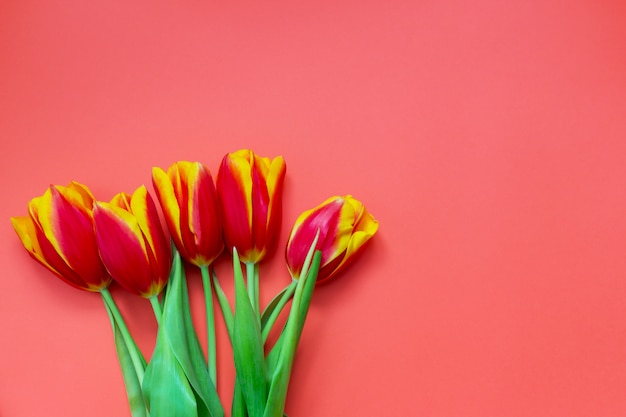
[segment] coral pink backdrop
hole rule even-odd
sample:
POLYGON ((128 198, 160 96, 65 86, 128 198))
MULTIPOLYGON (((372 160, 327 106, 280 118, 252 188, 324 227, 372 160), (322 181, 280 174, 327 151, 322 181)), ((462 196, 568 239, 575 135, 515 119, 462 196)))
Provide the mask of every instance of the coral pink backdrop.
MULTIPOLYGON (((343 1, 285 2, 5 0, 0 5, 0 176, 4 187, 0 218, 0 333, 0 415, 7 417, 129 416, 108 320, 100 298, 68 287, 29 259, 10 226, 9 216, 25 214, 27 202, 51 184, 67 184, 72 178, 89 185, 100 200, 150 182, 150 169, 182 159, 200 160, 215 172, 224 153, 246 147, 268 156, 283 154, 288 164, 283 227, 276 256, 261 267, 263 301, 288 282, 281 252, 295 216, 331 195, 349 193, 362 200, 382 225, 363 257, 345 275, 316 291, 296 362, 286 413, 293 417, 362 416, 480 417, 493 416, 625 416, 626 410, 626 7, 623 1, 343 1)), ((150 355, 156 328, 148 303, 114 290, 143 351, 150 355)), ((219 389, 228 405, 233 379, 229 344, 221 327, 219 389)), ((189 273, 198 328, 204 323, 198 274, 189 273)), ((229 263, 222 260, 218 267, 228 292, 229 263)))

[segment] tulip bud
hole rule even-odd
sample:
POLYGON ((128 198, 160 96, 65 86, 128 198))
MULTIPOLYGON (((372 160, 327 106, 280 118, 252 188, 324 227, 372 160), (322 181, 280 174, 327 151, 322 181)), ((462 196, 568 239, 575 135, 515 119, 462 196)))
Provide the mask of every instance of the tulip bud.
POLYGON ((77 182, 72 182, 67 186, 51 186, 42 196, 32 199, 29 204, 29 215, 24 217, 12 217, 11 222, 25 248, 34 259, 67 283, 79 289, 96 292, 108 286, 112 281, 99 256, 94 229, 93 208, 94 198, 87 187, 77 182))
POLYGON ((286 252, 286 261, 291 274, 296 280, 300 276, 305 258, 318 230, 320 234, 316 249, 322 251, 321 265, 317 280, 318 284, 329 279, 345 267, 376 232, 378 228, 378 222, 366 210, 362 203, 348 195, 343 197, 331 197, 318 206, 301 214, 296 220, 287 243, 286 252))
POLYGON ((217 182, 217 190, 220 201, 224 223, 224 236, 226 245, 229 249, 236 248, 242 262, 249 263, 257 263, 262 260, 271 248, 279 231, 282 209, 282 190, 286 168, 284 160, 281 156, 272 159, 259 157, 250 150, 241 150, 226 155, 223 160, 218 173, 217 182))
POLYGON ((211 264, 223 251, 222 225, 216 189, 210 172, 202 163, 181 161, 170 166, 167 173, 160 168, 154 167, 152 173, 154 187, 169 229, 175 244, 183 258, 197 266, 205 266, 211 264))
POLYGON ((124 192, 115 196, 110 203, 96 202, 94 212, 96 236, 102 259, 111 276, 122 286, 130 292, 149 298, 160 293, 167 282, 171 265, 171 250, 160 223, 156 207, 146 189, 143 185, 135 191, 132 197, 124 192))

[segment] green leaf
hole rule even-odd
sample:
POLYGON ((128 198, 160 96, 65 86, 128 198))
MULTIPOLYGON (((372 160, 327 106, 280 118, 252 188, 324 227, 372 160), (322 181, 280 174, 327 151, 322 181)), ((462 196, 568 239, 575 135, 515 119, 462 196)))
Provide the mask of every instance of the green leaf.
POLYGON ((197 400, 199 417, 224 417, 224 411, 215 387, 211 381, 202 349, 193 325, 189 303, 187 286, 182 263, 179 255, 176 251, 168 285, 161 324, 165 337, 171 347, 172 352, 192 388, 197 400))
POLYGON ((297 282, 292 280, 292 282, 277 294, 268 304, 264 310, 261 317, 261 326, 265 341, 266 338, 265 334, 270 331, 277 317, 283 309, 287 302, 292 298, 297 282))
POLYGON ((299 308, 297 332, 296 338, 298 343, 300 339, 310 305, 317 280, 317 276, 321 265, 321 259, 322 255, 321 251, 316 251, 311 267, 308 271, 299 308))
MULTIPOLYGON (((278 354, 271 359, 276 362, 272 364, 273 370, 266 408, 262 417, 282 417, 284 413, 284 407, 295 354, 304 324, 310 303, 321 261, 321 251, 316 251, 310 269, 306 268, 308 272, 298 282, 289 317, 285 328, 279 339, 278 354)), ((315 247, 315 242, 311 247, 311 252, 315 247)))
POLYGON ((143 383, 143 390, 151 417, 198 417, 196 397, 182 368, 176 358, 165 334, 165 330, 161 327, 157 336, 157 343, 153 355, 147 368, 143 383))
POLYGON ((288 290, 290 286, 284 288, 278 293, 272 299, 266 306, 262 313, 261 320, 262 328, 264 326, 268 319, 274 311, 279 304, 284 295, 288 290))
MULTIPOLYGON (((124 340, 120 327, 114 317, 114 314, 105 300, 105 307, 110 319, 114 336, 114 341, 119 362, 122 372, 125 385, 131 413, 132 417, 147 417, 148 415, 142 392, 140 377, 137 373, 130 351, 124 340)), ((145 360, 140 355, 140 361, 144 370, 146 366, 145 360)))
POLYGON ((231 413, 232 417, 247 417, 247 411, 242 391, 238 379, 235 379, 233 396, 231 413))
POLYGON ((233 327, 233 349, 236 373, 236 377, 240 385, 250 417, 262 417, 267 397, 267 389, 264 360, 264 351, 258 316, 253 309, 244 283, 242 270, 237 251, 233 250, 233 261, 235 292, 235 311, 233 327))
MULTIPOLYGON (((274 298, 269 304, 264 312, 261 320, 262 322, 262 336, 264 343, 266 342, 278 316, 284 308, 288 301, 292 298, 297 286, 297 281, 294 280, 276 296, 274 298)), ((271 375, 273 375, 275 365, 283 342, 284 326, 278 338, 265 360, 267 381, 271 383, 271 375)))
POLYGON ((233 312, 230 306, 229 301, 219 282, 218 278, 214 271, 213 272, 212 277, 216 295, 224 320, 225 325, 228 333, 229 339, 232 345, 233 329, 233 323, 234 319, 233 316, 233 312))
MULTIPOLYGON (((289 323, 289 319, 292 322, 302 321, 298 326, 298 341, 304 323, 310 302, 310 296, 302 308, 294 309, 293 303, 288 320, 281 332, 278 339, 266 357, 266 372, 268 383, 271 383, 275 375, 278 362, 281 356, 282 348, 286 338, 286 327, 289 323), (302 316, 301 320, 293 317, 298 315, 302 316)), ((315 279, 312 283, 313 288, 309 287, 311 294, 314 287, 316 278, 319 271, 319 262, 321 262, 321 253, 316 263, 314 273, 309 273, 312 260, 315 253, 317 255, 315 251, 319 237, 319 230, 318 230, 306 256, 301 273, 301 279, 292 281, 288 288, 293 287, 294 292, 300 284, 301 290, 305 280, 309 275, 315 279)), ((292 298, 293 294, 286 293, 282 296, 292 298)), ((265 330, 262 334, 266 335, 265 330)), ((282 291, 286 292, 287 288, 282 291)))
POLYGON ((285 338, 285 329, 284 327, 278 339, 266 357, 265 361, 266 369, 266 378, 267 382, 270 386, 275 373, 277 365, 285 338))

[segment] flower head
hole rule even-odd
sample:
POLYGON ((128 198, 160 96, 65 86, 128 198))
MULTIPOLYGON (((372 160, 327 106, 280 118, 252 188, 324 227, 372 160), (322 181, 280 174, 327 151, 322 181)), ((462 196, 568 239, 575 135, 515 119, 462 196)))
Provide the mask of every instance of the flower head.
POLYGON ((130 292, 149 298, 160 293, 167 282, 171 264, 171 250, 160 223, 156 207, 145 187, 141 186, 131 196, 125 193, 120 193, 113 198, 110 203, 100 202, 95 202, 94 215, 96 236, 102 259, 107 269, 115 280, 130 292))
POLYGON ((56 185, 49 187, 44 194, 31 200, 28 207, 28 216, 11 218, 12 224, 25 248, 33 258, 67 283, 79 289, 96 292, 108 286, 112 281, 99 256, 94 229, 93 216, 94 197, 86 186, 73 181, 67 187, 56 185))
POLYGON ((318 230, 320 234, 316 249, 323 251, 321 265, 317 280, 320 283, 329 279, 345 267, 354 256, 376 232, 378 228, 378 223, 371 214, 369 214, 361 202, 348 195, 342 197, 336 196, 328 199, 318 206, 301 214, 297 219, 292 229, 286 248, 286 260, 291 274, 295 279, 300 276, 306 255, 318 230))
POLYGON ((199 162, 192 162, 180 161, 170 166, 166 172, 160 168, 155 167, 152 172, 153 184, 163 211, 167 224, 175 244, 184 259, 198 266, 208 265, 220 255, 224 247, 222 235, 222 224, 216 190, 210 171, 199 162))
POLYGON ((280 227, 282 208, 282 190, 286 168, 284 160, 281 156, 272 159, 261 157, 250 150, 239 150, 224 157, 218 173, 217 182, 217 190, 221 205, 224 222, 224 234, 225 242, 230 251, 235 246, 242 261, 248 263, 256 263, 262 260, 271 248, 280 227))

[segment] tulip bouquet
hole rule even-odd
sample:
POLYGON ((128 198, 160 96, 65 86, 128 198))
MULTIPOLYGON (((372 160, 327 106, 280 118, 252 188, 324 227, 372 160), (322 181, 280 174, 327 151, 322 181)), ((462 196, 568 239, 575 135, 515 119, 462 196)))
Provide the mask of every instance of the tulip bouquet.
POLYGON ((290 233, 285 252, 290 281, 262 310, 259 295, 259 265, 271 252, 280 229, 282 190, 286 167, 283 157, 263 158, 248 149, 226 154, 223 159, 215 183, 209 170, 199 162, 177 162, 167 169, 153 168, 152 182, 173 246, 162 227, 157 206, 144 185, 131 194, 120 193, 109 202, 97 201, 87 187, 77 182, 64 186, 52 186, 28 204, 28 216, 11 218, 12 224, 26 250, 37 261, 68 284, 79 289, 100 294, 111 322, 115 345, 133 417, 217 417, 226 415, 217 390, 217 367, 214 299, 220 307, 232 348, 236 374, 231 411, 233 417, 282 417, 295 354, 316 285, 329 279, 345 267, 377 231, 378 224, 359 201, 350 196, 332 197, 298 217, 290 233), (113 282, 148 301, 153 308, 158 327, 155 346, 149 362, 137 346, 109 290, 113 282), (205 356, 193 324, 183 260, 200 269, 206 302, 207 352, 205 356), (224 292, 212 266, 225 248, 233 254, 234 306, 224 292), (271 347, 267 338, 274 327, 279 335, 271 347), (289 305, 287 319, 279 326, 278 316, 289 305))

